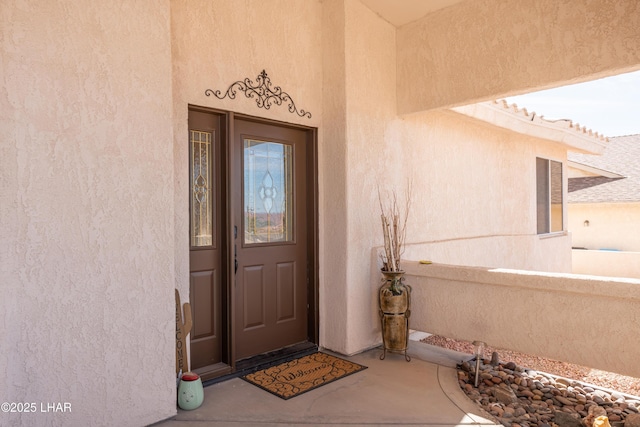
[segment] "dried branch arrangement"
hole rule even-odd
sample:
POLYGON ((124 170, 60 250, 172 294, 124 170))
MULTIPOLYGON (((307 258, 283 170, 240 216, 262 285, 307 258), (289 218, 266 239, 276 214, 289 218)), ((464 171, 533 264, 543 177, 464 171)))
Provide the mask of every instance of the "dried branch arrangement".
POLYGON ((383 265, 382 271, 401 271, 400 264, 401 257, 403 253, 406 236, 406 228, 409 210, 411 203, 411 189, 409 184, 407 189, 405 202, 402 211, 398 203, 397 195, 394 191, 388 204, 383 203, 379 187, 378 190, 378 195, 380 207, 382 227, 384 239, 384 254, 381 255, 383 265))

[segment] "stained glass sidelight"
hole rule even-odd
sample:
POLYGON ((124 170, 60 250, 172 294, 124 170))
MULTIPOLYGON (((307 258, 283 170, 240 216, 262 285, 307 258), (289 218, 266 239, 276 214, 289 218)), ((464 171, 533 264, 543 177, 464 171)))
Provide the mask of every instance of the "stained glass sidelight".
POLYGON ((213 204, 211 183, 213 155, 212 150, 212 133, 193 130, 191 130, 190 140, 191 150, 191 246, 195 247, 206 246, 211 246, 213 239, 213 204))
POLYGON ((244 139, 244 243, 249 244, 293 241, 293 211, 292 157, 293 151, 292 145, 279 143, 244 139))

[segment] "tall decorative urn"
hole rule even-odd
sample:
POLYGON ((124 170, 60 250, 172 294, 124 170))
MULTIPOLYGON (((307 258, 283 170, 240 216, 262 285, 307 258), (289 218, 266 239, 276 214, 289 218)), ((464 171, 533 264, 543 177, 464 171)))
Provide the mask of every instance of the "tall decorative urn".
POLYGON ((396 194, 393 191, 388 203, 384 203, 379 190, 378 195, 380 206, 380 213, 384 242, 384 251, 380 255, 382 263, 381 272, 383 276, 382 283, 378 291, 379 301, 379 313, 381 320, 383 347, 383 354, 379 357, 384 360, 387 351, 398 352, 403 352, 408 363, 411 359, 407 353, 409 337, 409 321, 411 305, 411 287, 404 284, 404 272, 399 265, 404 248, 408 215, 411 203, 411 191, 410 182, 406 192, 406 200, 404 204, 404 210, 400 208, 396 194))
POLYGON ((385 359, 387 351, 404 353, 405 359, 410 362, 411 358, 407 353, 409 338, 409 321, 411 305, 411 287, 403 283, 404 281, 404 271, 386 271, 382 270, 382 276, 383 285, 379 288, 379 313, 381 320, 383 347, 383 353, 380 357, 381 360, 385 359))

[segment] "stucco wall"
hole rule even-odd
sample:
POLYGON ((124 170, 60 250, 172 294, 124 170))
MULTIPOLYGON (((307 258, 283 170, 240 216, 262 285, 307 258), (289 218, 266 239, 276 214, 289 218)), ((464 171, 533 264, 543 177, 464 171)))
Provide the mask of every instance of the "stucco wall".
MULTIPOLYGON (((453 112, 437 110, 399 118, 395 109, 396 91, 391 83, 395 77, 395 31, 390 25, 356 1, 346 1, 345 6, 346 141, 348 161, 346 221, 347 225, 346 292, 340 297, 348 300, 344 320, 348 326, 347 331, 330 330, 322 344, 336 351, 350 354, 375 345, 379 342, 377 303, 373 290, 377 287, 379 275, 371 271, 371 249, 382 244, 377 189, 379 185, 383 195, 395 190, 402 202, 408 181, 412 183, 412 211, 408 227, 409 259, 425 259, 447 257, 446 261, 472 264, 569 272, 570 268, 570 240, 567 234, 546 239, 536 236, 535 192, 535 156, 566 161, 566 147, 492 126, 453 112)), ((340 293, 339 285, 322 282, 321 291, 331 289, 331 295, 340 293)), ((334 265, 324 265, 330 271, 334 265)))
POLYGON ((640 203, 573 203, 568 205, 569 227, 573 237, 572 242, 573 247, 581 247, 589 249, 614 249, 624 251, 640 251, 640 207, 640 203), (588 220, 588 226, 584 224, 588 220))
POLYGON ((640 313, 637 309, 640 299, 640 280, 605 278, 553 273, 539 273, 511 270, 498 270, 440 265, 421 265, 407 262, 407 282, 413 287, 410 328, 469 341, 479 340, 495 347, 504 348, 640 378, 640 366, 637 362, 638 346, 636 325, 640 322, 640 313))
MULTIPOLYGON (((396 188, 403 190, 403 179, 411 181, 413 186, 411 214, 409 218, 405 260, 430 260, 435 262, 490 267, 517 268, 541 271, 571 272, 571 239, 567 233, 541 236, 536 234, 535 165, 537 156, 566 161, 565 149, 557 145, 495 127, 452 112, 428 112, 407 117, 397 123, 398 131, 392 140, 403 141, 395 146, 397 161, 389 167, 402 172, 403 178, 396 180, 396 188)), ((374 296, 368 315, 352 322, 361 325, 359 337, 369 337, 369 341, 359 340, 360 348, 371 347, 380 340, 379 334, 368 334, 370 323, 377 320, 377 301, 374 296)), ((372 233, 376 239, 374 246, 382 246, 377 204, 374 199, 371 215, 374 219, 370 230, 360 227, 360 234, 372 233)), ((379 285, 379 263, 374 251, 369 282, 372 289, 379 285)))
POLYGON ((572 250, 572 272, 578 274, 605 276, 640 279, 640 252, 614 251, 592 250, 572 250))
MULTIPOLYGON (((495 96, 497 83, 519 89, 526 85, 524 77, 511 82, 507 70, 496 76, 476 72, 495 59, 479 57, 472 71, 458 65, 448 50, 452 42, 491 41, 487 34, 499 26, 487 20, 481 36, 455 37, 415 39, 413 48, 430 50, 439 42, 436 72, 418 66, 411 81, 403 76, 408 48, 392 26, 354 0, 166 1, 93 3, 10 1, 0 3, 3 85, 0 90, 1 124, 7 143, 1 145, 0 240, 2 282, 7 284, 0 304, 0 371, 7 380, 0 385, 0 401, 71 402, 71 414, 7 416, 10 424, 73 425, 89 419, 100 425, 143 425, 175 413, 173 287, 188 294, 188 208, 187 105, 194 104, 319 128, 320 238, 320 345, 345 353, 354 353, 379 342, 371 249, 381 244, 376 185, 384 192, 396 189, 401 200, 407 179, 414 182, 409 244, 428 247, 450 239, 502 238, 514 236, 521 254, 535 260, 552 245, 562 247, 567 236, 541 240, 533 234, 535 205, 525 192, 534 188, 535 155, 563 160, 564 150, 552 144, 521 139, 450 112, 431 112, 398 117, 397 113, 454 104, 473 98, 465 82, 495 96), (235 100, 206 97, 205 89, 226 89, 233 81, 253 79, 263 70, 313 118, 301 118, 276 105, 266 111, 239 93, 235 100), (417 107, 397 97, 396 80, 428 89, 417 107)), ((604 45, 595 52, 609 66, 622 58, 632 65, 640 61, 630 53, 624 57, 608 45, 609 24, 602 24, 604 45)), ((604 68, 592 69, 566 59, 572 75, 590 75, 604 68)), ((629 1, 608 16, 615 25, 617 15, 629 13, 629 1)), ((518 68, 532 63, 530 56, 511 62, 511 71, 518 68)), ((520 45, 508 44, 503 55, 514 56, 520 45)), ((625 44, 630 52, 640 52, 635 41, 625 44)), ((477 3, 464 1, 472 16, 477 3)))
POLYGON ((183 127, 182 131, 176 130, 181 145, 188 146, 183 137, 186 133, 187 103, 214 108, 308 126, 319 126, 322 119, 322 72, 321 5, 319 1, 275 0, 264 3, 256 3, 252 1, 198 0, 186 2, 173 0, 171 4, 171 28, 173 65, 174 101, 177 125, 183 127), (249 77, 255 84, 257 76, 265 69, 274 87, 278 86, 290 95, 298 108, 312 113, 311 119, 290 113, 286 105, 272 106, 269 110, 256 107, 256 98, 247 98, 239 90, 235 99, 228 98, 221 100, 205 94, 206 89, 220 90, 224 93, 232 83, 249 77))
POLYGON ((167 0, 90 2, 63 1, 53 2, 8 0, 0 2, 0 74, 3 80, 0 90, 0 215, 0 274, 2 286, 0 310, 0 402, 36 403, 36 413, 0 413, 0 424, 39 426, 86 425, 145 425, 175 414, 174 344, 173 197, 169 4, 167 0), (70 403, 70 413, 42 413, 40 403, 70 403))
POLYGON ((322 50, 323 72, 323 118, 325 122, 322 127, 322 141, 319 147, 319 165, 321 165, 320 198, 320 290, 320 345, 344 352, 348 326, 346 319, 348 315, 349 299, 345 297, 345 286, 347 274, 348 239, 347 176, 348 163, 346 138, 347 126, 346 103, 345 56, 345 10, 343 0, 325 0, 322 5, 322 50))
POLYGON ((423 243, 412 243, 407 245, 403 259, 415 261, 428 260, 438 263, 466 266, 491 267, 504 267, 536 271, 561 272, 571 272, 571 261, 570 238, 567 234, 559 234, 540 236, 525 233, 518 235, 501 235, 470 237, 423 243))
POLYGON ((416 212, 410 225, 410 243, 433 242, 466 238, 498 236, 523 236, 536 237, 535 160, 537 156, 565 162, 566 158, 566 149, 557 144, 505 130, 452 112, 445 111, 418 114, 402 119, 402 133, 400 137, 405 155, 401 165, 403 170, 412 175, 415 196, 413 208, 416 212))
MULTIPOLYGON (((323 119, 322 18, 323 11, 319 1, 280 0, 258 3, 252 1, 196 0, 194 1, 171 1, 171 27, 173 66, 174 155, 175 245, 176 284, 185 301, 189 291, 189 219, 188 104, 202 106, 285 122, 320 128, 323 119), (265 69, 274 88, 278 86, 290 95, 297 107, 311 113, 311 119, 290 113, 285 105, 274 105, 269 109, 257 108, 256 98, 246 98, 243 92, 238 91, 235 99, 220 99, 205 94, 206 89, 219 90, 224 94, 231 83, 249 78, 255 85, 257 76, 265 69)), ((345 201, 339 185, 344 185, 344 176, 339 176, 339 169, 326 175, 326 164, 333 164, 337 156, 324 148, 322 128, 319 132, 319 151, 320 187, 325 188, 323 179, 333 179, 331 198, 328 202, 320 191, 320 204, 332 203, 336 208, 345 201)), ((333 243, 344 238, 342 233, 335 234, 335 227, 327 231, 329 235, 320 239, 323 246, 330 245, 337 253, 346 243, 333 243)), ((320 226, 321 234, 325 232, 327 219, 322 215, 320 226)), ((345 140, 337 139, 333 146, 343 149, 345 140)), ((335 77, 337 84, 343 83, 343 74, 335 77)), ((324 263, 324 252, 321 248, 320 262, 324 263)))
POLYGON ((573 203, 568 205, 569 225, 572 236, 572 246, 590 250, 574 250, 572 256, 572 273, 620 277, 640 278, 640 212, 640 203, 573 203), (611 249, 616 251, 602 251, 598 249, 611 249))
POLYGON ((635 69, 640 65, 640 4, 635 0, 609 0, 582 2, 547 0, 524 2, 517 0, 482 0, 461 2, 431 14, 398 30, 398 109, 402 114, 442 107, 460 105, 579 82, 635 69))
POLYGON ((345 1, 346 71, 347 141, 348 170, 347 177, 348 245, 346 287, 346 296, 348 300, 348 315, 346 319, 349 326, 346 337, 334 337, 343 353, 353 353, 369 346, 377 336, 376 325, 371 309, 373 303, 369 273, 370 264, 369 249, 375 245, 379 235, 379 215, 376 189, 378 185, 383 192, 403 182, 405 174, 393 168, 401 163, 402 150, 398 146, 400 141, 397 135, 397 123, 395 119, 395 29, 356 0, 345 1))
POLYGON ((571 272, 570 237, 568 233, 537 235, 536 198, 536 156, 566 163, 566 147, 500 128, 450 112, 430 112, 405 117, 406 133, 403 137, 416 154, 408 159, 414 182, 421 183, 415 187, 415 200, 410 238, 403 258, 411 260, 425 259, 440 263, 459 265, 505 267, 540 271, 571 272))

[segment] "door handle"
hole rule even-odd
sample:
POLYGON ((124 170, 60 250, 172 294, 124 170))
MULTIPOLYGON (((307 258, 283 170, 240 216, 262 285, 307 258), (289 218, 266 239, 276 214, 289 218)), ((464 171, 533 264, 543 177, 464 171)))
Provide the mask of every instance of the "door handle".
POLYGON ((238 269, 237 251, 237 247, 238 246, 234 245, 234 274, 236 274, 238 269))

